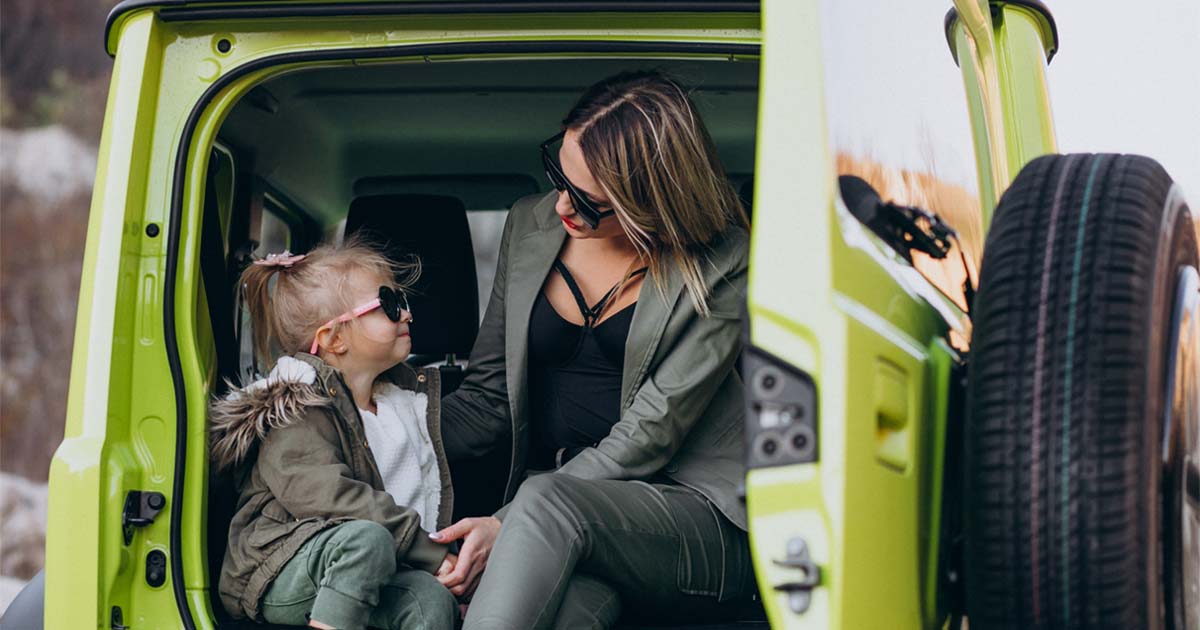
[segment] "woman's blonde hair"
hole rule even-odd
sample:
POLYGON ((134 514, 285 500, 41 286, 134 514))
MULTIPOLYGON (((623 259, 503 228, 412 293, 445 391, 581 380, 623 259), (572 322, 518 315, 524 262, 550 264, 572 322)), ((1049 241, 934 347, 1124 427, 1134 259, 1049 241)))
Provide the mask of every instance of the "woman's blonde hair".
POLYGON ((708 316, 708 289, 703 281, 702 265, 708 245, 732 226, 748 227, 748 217, 721 164, 710 136, 686 90, 678 82, 658 71, 642 70, 617 74, 589 87, 563 120, 563 128, 577 132, 582 153, 591 173, 608 198, 624 231, 647 262, 652 279, 660 280, 671 265, 680 270, 687 291, 698 313, 708 316))
MULTIPOLYGON (((318 329, 326 323, 358 305, 352 303, 349 282, 358 273, 378 278, 380 283, 406 289, 415 281, 420 271, 419 261, 399 262, 390 259, 379 249, 355 234, 339 244, 320 245, 289 266, 252 264, 242 272, 240 281, 253 326, 255 352, 261 357, 271 357, 274 350, 284 354, 308 351, 318 329)), ((334 324, 334 333, 347 324, 334 324)))

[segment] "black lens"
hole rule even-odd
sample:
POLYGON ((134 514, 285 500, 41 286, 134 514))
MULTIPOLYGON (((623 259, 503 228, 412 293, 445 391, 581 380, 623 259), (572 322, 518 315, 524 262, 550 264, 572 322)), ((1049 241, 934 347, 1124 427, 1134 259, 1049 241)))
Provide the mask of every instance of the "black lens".
POLYGON ((396 293, 391 287, 381 286, 379 290, 379 297, 381 308, 386 316, 393 322, 399 321, 401 316, 399 300, 396 293))
POLYGON ((585 199, 572 187, 568 188, 570 198, 571 198, 573 207, 580 216, 592 229, 596 229, 600 219, 599 213, 595 210, 589 202, 585 199))
POLYGON ((573 186, 559 165, 550 154, 550 145, 562 138, 565 133, 560 133, 542 144, 541 153, 547 176, 553 186, 559 191, 567 191, 573 207, 587 225, 592 229, 596 229, 600 220, 605 217, 611 215, 613 211, 602 212, 580 191, 573 186))

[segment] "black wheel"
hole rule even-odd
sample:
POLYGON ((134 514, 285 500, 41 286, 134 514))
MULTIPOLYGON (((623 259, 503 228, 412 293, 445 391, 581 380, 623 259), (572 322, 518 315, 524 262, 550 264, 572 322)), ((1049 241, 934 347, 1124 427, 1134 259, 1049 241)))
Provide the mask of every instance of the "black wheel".
POLYGON ((1036 159, 1025 167, 999 203, 986 244, 974 314, 974 336, 969 364, 968 409, 964 445, 965 570, 969 624, 972 630, 1003 628, 1196 630, 1199 601, 1196 587, 1198 529, 1196 496, 1189 486, 1200 457, 1195 452, 1200 413, 1200 331, 1196 277, 1198 261, 1195 227, 1179 190, 1154 160, 1128 155, 1054 155, 1036 159))

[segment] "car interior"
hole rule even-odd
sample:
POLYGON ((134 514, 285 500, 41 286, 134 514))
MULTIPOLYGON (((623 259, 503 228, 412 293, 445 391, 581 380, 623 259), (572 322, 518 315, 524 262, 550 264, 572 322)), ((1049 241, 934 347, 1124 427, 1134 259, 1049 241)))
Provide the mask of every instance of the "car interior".
MULTIPOLYGON (((445 395, 459 385, 489 294, 506 213, 518 199, 552 190, 540 160, 539 143, 560 131, 560 121, 588 85, 623 70, 653 68, 665 71, 689 87, 733 185, 749 209, 753 182, 759 71, 758 61, 726 57, 642 58, 596 56, 580 58, 544 57, 513 59, 346 63, 291 70, 255 86, 230 110, 219 131, 206 181, 200 262, 218 364, 215 394, 224 380, 246 384, 268 367, 252 348, 249 317, 241 303, 235 278, 253 259, 287 249, 300 254, 317 243, 363 232, 395 257, 419 257, 423 271, 409 300, 414 314, 412 365, 441 366, 445 395)), ((502 445, 478 460, 452 463, 455 492, 455 519, 493 513, 503 490, 509 450, 502 445)), ((231 479, 210 479, 208 524, 210 576, 218 576, 235 499, 231 479)), ((213 583, 212 609, 225 620, 213 583)))

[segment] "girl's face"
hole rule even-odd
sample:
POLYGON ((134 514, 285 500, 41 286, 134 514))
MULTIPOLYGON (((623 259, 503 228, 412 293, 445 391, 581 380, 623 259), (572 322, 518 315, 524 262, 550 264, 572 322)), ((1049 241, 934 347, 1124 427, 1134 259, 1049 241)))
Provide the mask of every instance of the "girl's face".
MULTIPOLYGON (((574 187, 588 196, 600 210, 611 210, 611 203, 605 195, 588 168, 578 141, 578 132, 574 130, 566 131, 559 154, 559 159, 563 172, 574 187)), ((575 210, 568 191, 559 191, 555 208, 569 236, 576 238, 605 238, 624 237, 625 234, 616 216, 612 215, 602 218, 594 230, 589 227, 575 210)))
MULTIPOLYGON (((411 352, 412 345, 409 333, 409 323, 413 318, 408 310, 401 310, 400 320, 396 322, 390 320, 382 308, 376 308, 357 318, 341 329, 346 345, 346 352, 343 360, 350 362, 363 369, 377 370, 381 373, 405 360, 411 352)), ((364 272, 356 272, 350 276, 351 303, 355 305, 364 304, 378 297, 380 286, 392 284, 390 279, 382 279, 364 272)))

